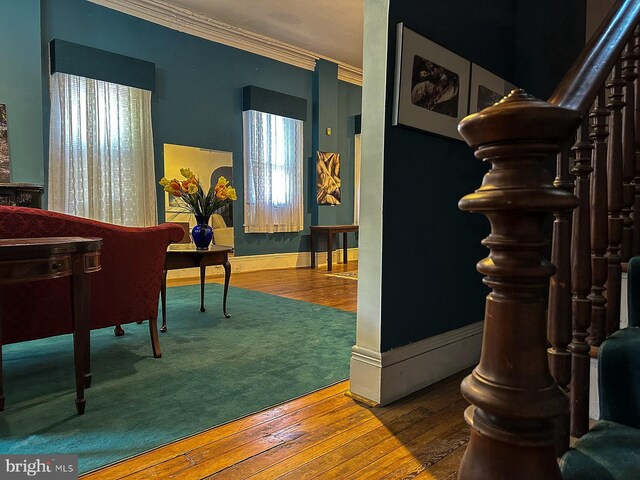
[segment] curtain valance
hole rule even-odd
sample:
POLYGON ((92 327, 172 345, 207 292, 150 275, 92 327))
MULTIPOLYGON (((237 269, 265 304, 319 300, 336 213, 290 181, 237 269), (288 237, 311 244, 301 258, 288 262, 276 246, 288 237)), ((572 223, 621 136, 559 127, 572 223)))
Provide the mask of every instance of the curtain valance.
POLYGON ((155 91, 155 64, 150 62, 94 48, 54 38, 50 43, 51 74, 58 72, 142 89, 151 91, 155 91))
POLYGON ((293 96, 251 85, 243 87, 243 111, 253 110, 303 121, 307 121, 307 100, 303 98, 293 96))

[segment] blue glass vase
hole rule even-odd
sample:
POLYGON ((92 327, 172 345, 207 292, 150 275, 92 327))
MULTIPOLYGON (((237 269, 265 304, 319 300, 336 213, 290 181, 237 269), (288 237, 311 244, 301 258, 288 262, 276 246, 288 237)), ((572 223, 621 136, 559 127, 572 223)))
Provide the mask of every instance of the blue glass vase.
POLYGON ((192 232, 192 238, 197 250, 207 250, 210 244, 213 237, 213 230, 209 223, 210 216, 195 216, 197 224, 193 227, 192 232))

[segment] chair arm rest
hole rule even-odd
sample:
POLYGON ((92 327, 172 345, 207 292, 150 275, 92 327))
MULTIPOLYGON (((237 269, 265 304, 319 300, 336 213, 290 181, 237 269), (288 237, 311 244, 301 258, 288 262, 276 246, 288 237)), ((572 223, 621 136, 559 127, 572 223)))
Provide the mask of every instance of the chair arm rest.
POLYGON ((640 327, 640 257, 636 256, 629 260, 627 268, 627 294, 628 310, 629 326, 640 327))
POLYGON ((631 327, 617 331, 603 342, 600 348, 598 370, 601 419, 608 420, 630 426, 640 428, 640 328, 631 327))

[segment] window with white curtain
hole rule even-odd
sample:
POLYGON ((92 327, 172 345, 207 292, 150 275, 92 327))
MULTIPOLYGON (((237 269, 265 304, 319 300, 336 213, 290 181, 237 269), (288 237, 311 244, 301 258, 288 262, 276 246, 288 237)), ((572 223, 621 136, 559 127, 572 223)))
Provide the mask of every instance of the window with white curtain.
POLYGON ((295 119, 247 109, 243 114, 244 152, 244 177, 245 197, 244 224, 246 233, 296 232, 303 230, 303 121, 295 119))
POLYGON ((51 102, 48 209, 125 226, 147 226, 157 224, 156 199, 151 112, 151 91, 63 73, 54 73, 51 77, 51 102))

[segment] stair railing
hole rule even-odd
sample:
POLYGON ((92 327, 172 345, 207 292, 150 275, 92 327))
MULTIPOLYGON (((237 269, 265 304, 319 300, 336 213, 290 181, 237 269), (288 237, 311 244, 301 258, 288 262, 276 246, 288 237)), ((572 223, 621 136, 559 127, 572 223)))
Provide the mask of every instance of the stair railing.
POLYGON ((472 404, 464 413, 472 434, 459 470, 460 480, 510 478, 532 480, 561 478, 556 456, 568 449, 569 434, 579 437, 588 430, 590 352, 619 327, 620 307, 621 263, 640 252, 640 214, 640 138, 638 60, 640 53, 640 32, 634 29, 640 22, 640 0, 618 1, 548 101, 537 100, 521 90, 515 90, 497 104, 463 119, 458 129, 479 158, 492 164, 479 189, 460 200, 460 209, 485 214, 491 225, 491 233, 482 243, 489 248, 489 256, 478 264, 478 271, 485 276, 484 281, 492 290, 486 301, 484 335, 480 363, 462 383, 462 393, 472 404), (545 256, 544 220, 549 213, 555 214, 551 263, 545 256), (545 168, 548 157, 559 153, 556 182, 545 168), (565 146, 572 144, 573 162, 565 146))

